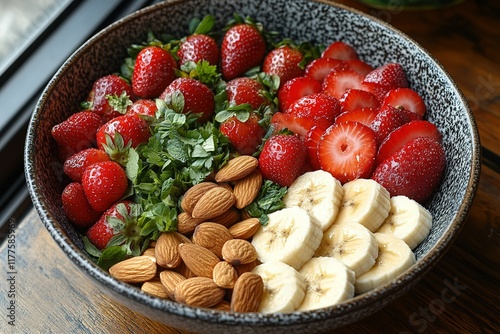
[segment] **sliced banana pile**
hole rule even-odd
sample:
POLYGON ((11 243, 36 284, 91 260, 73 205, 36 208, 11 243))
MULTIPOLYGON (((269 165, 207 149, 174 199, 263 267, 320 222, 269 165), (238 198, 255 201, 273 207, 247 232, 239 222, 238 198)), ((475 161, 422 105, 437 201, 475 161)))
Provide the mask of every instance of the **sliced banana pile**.
POLYGON ((428 210, 417 202, 404 196, 395 196, 391 198, 387 190, 371 179, 356 179, 343 185, 329 173, 319 170, 302 174, 289 188, 284 200, 286 207, 269 215, 269 222, 260 228, 251 240, 261 263, 252 271, 262 276, 265 291, 259 312, 267 313, 317 309, 334 305, 392 281, 415 263, 415 256, 412 250, 426 238, 432 226, 432 217, 428 210))

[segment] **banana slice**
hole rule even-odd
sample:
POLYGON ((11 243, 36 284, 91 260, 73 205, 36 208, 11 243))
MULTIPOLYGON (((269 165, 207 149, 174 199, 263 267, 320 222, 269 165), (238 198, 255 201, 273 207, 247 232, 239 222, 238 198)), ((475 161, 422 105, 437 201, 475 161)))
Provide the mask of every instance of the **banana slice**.
POLYGON ((372 232, 376 231, 388 216, 390 208, 390 195, 388 191, 378 183, 371 179, 357 179, 352 181, 348 182, 343 185, 344 191, 344 195, 342 200, 341 207, 335 222, 337 224, 349 222, 352 223, 358 223, 366 227, 372 232))
POLYGON ((432 226, 432 216, 429 211, 416 201, 405 196, 395 196, 390 199, 391 205, 389 215, 377 231, 381 233, 389 233, 405 241, 410 248, 413 249, 421 243, 428 235, 432 226))
POLYGON ((405 242, 391 234, 381 233, 373 233, 378 243, 378 256, 374 265, 371 269, 356 278, 355 287, 356 293, 361 294, 383 285, 391 281, 412 266, 416 260, 413 252, 405 242))
POLYGON ((337 216, 344 190, 340 182, 329 173, 322 170, 316 170, 318 171, 308 172, 298 177, 288 189, 283 201, 287 207, 298 206, 306 210, 321 226, 324 231, 331 225, 337 216))
POLYGON ((305 296, 306 283, 304 277, 296 270, 292 267, 282 262, 276 261, 270 261, 262 264, 255 267, 252 272, 261 276, 264 284, 264 291, 258 312, 266 313, 283 312, 293 312, 298 308, 305 296))
POLYGON ((319 224, 303 209, 295 206, 290 208, 285 208, 270 214, 267 225, 259 227, 259 230, 253 235, 252 244, 256 250, 258 258, 261 262, 273 261, 280 261, 298 269, 313 256, 321 241, 323 232, 319 224))
POLYGON ((348 223, 340 224, 334 223, 324 234, 320 245, 315 253, 315 257, 324 256, 328 256, 333 257, 341 261, 345 266, 353 271, 357 277, 367 271, 373 266, 378 255, 378 245, 372 232, 362 225, 355 223, 348 223))
POLYGON ((354 296, 354 287, 355 275, 353 271, 349 269, 340 261, 331 257, 317 257, 310 260, 298 271, 304 277, 306 284, 305 296, 298 310, 310 310, 317 309, 334 305, 351 298, 354 296))

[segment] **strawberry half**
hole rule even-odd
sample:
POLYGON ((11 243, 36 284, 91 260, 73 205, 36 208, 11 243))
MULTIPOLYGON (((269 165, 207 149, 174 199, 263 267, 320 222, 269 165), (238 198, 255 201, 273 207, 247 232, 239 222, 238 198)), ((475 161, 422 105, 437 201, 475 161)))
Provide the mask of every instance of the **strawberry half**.
POLYGON ((81 151, 73 155, 67 159, 64 163, 63 167, 64 173, 70 177, 73 181, 77 182, 81 182, 82 175, 87 167, 95 163, 105 161, 110 161, 109 156, 102 150, 94 148, 89 148, 81 151))
POLYGON ((343 60, 360 59, 355 49, 351 46, 341 41, 336 41, 332 43, 323 51, 322 56, 324 58, 331 58, 343 60))
POLYGON ((380 145, 377 157, 377 164, 381 164, 385 160, 398 151, 408 142, 413 139, 419 137, 430 137, 441 143, 442 136, 438 128, 432 123, 426 120, 415 120, 401 126, 387 135, 380 145))
POLYGON ((314 126, 328 127, 333 123, 325 118, 320 118, 316 119, 309 117, 301 117, 290 113, 286 113, 276 112, 271 119, 271 125, 274 129, 274 134, 282 130, 287 129, 296 134, 299 138, 303 140, 307 134, 314 126))
POLYGON ((377 98, 372 94, 366 91, 357 89, 349 88, 345 92, 339 99, 340 106, 343 112, 355 109, 368 107, 372 108, 377 109, 380 105, 377 98))
POLYGON ((403 108, 407 110, 412 112, 417 115, 421 118, 425 115, 426 111, 426 107, 425 103, 420 95, 415 91, 409 88, 396 88, 389 91, 386 95, 381 105, 390 105, 396 108, 403 108))
POLYGON ((309 95, 303 97, 294 102, 285 112, 295 115, 299 117, 304 117, 308 118, 317 119, 323 118, 333 123, 335 118, 340 112, 340 107, 338 101, 333 97, 323 93, 318 93, 309 95))
POLYGON ((280 85, 282 85, 291 79, 304 75, 304 69, 300 67, 300 64, 304 58, 304 57, 300 50, 287 45, 272 49, 265 57, 262 66, 262 71, 269 75, 277 75, 280 79, 280 85))
POLYGON ((369 73, 374 69, 372 66, 365 62, 361 60, 357 59, 352 59, 348 60, 345 60, 344 63, 347 67, 352 69, 359 73, 360 75, 365 76, 369 73))
POLYGON ((310 77, 318 81, 318 82, 322 83, 328 74, 333 70, 338 69, 342 69, 346 68, 346 63, 341 60, 330 58, 319 58, 310 62, 306 67, 305 72, 305 76, 310 77))
POLYGON ((338 99, 345 93, 347 89, 362 89, 361 84, 363 80, 363 76, 357 72, 351 69, 341 69, 339 70, 333 70, 324 80, 322 86, 322 91, 325 93, 338 99))
POLYGON ((402 66, 398 63, 388 63, 375 69, 366 75, 362 82, 362 89, 369 91, 376 96, 381 102, 389 90, 397 88, 404 88, 408 87, 406 75, 402 66))
POLYGON ((387 135, 401 126, 414 120, 411 116, 409 112, 404 109, 399 109, 395 108, 390 105, 386 105, 381 108, 372 122, 370 126, 376 135, 378 145, 387 137, 387 135))
POLYGON ((417 137, 408 141, 397 151, 378 165, 373 174, 372 178, 388 190, 391 196, 403 195, 413 199, 418 202, 423 203, 429 199, 436 191, 442 179, 446 164, 445 153, 443 148, 440 142, 430 137, 417 137))
POLYGON ((344 122, 333 125, 326 130, 319 143, 318 150, 319 163, 322 169, 330 173, 342 183, 344 183, 359 178, 366 178, 370 176, 374 167, 377 150, 375 135, 373 131, 368 127, 360 123, 354 122, 344 122))
POLYGON ((369 127, 379 110, 372 108, 366 107, 364 108, 358 108, 344 112, 337 116, 334 123, 339 123, 349 121, 354 122, 358 122, 369 127))
POLYGON ((292 79, 288 81, 279 89, 278 94, 279 104, 279 108, 282 112, 286 111, 291 104, 300 98, 312 94, 321 92, 321 83, 314 79, 310 77, 303 76, 292 79))
POLYGON ((321 168, 319 161, 318 154, 318 146, 321 139, 323 135, 326 131, 329 126, 322 125, 316 125, 311 128, 309 132, 305 135, 304 141, 307 151, 308 158, 307 161, 308 165, 313 169, 311 170, 317 170, 321 168))
POLYGON ((86 228, 91 226, 98 220, 101 215, 101 213, 93 209, 90 205, 85 194, 82 184, 75 182, 71 182, 64 189, 61 196, 62 206, 64 211, 70 222, 79 228, 86 228))

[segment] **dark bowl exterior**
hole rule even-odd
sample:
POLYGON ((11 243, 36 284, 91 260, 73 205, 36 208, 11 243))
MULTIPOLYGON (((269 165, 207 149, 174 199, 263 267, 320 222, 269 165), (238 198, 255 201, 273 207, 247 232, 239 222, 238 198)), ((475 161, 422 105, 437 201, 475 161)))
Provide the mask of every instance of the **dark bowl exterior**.
POLYGON ((381 21, 351 9, 325 1, 229 0, 194 0, 190 1, 168 1, 143 9, 113 24, 96 35, 75 52, 57 72, 41 95, 31 120, 26 141, 25 156, 25 171, 29 191, 38 214, 51 235, 78 268, 87 274, 107 293, 122 304, 155 320, 177 328, 199 333, 275 333, 289 331, 328 331, 356 321, 377 311, 411 288, 442 256, 462 227, 477 189, 480 167, 480 144, 475 121, 465 99, 447 73, 435 59, 409 38, 381 21), (52 127, 76 111, 97 78, 119 69, 129 45, 145 40, 147 32, 168 33, 180 37, 187 34, 188 18, 213 14, 219 24, 224 24, 235 12, 249 16, 263 23, 268 30, 277 30, 297 40, 328 44, 335 40, 342 40, 354 46, 362 59, 375 66, 390 62, 401 62, 408 76, 410 85, 422 95, 428 107, 428 117, 442 131, 447 163, 447 167, 442 185, 437 193, 426 206, 434 216, 432 232, 416 250, 417 263, 409 270, 391 283, 339 305, 314 311, 285 314, 238 314, 188 307, 166 300, 162 300, 143 293, 137 288, 117 281, 90 261, 83 249, 81 238, 65 217, 60 200, 60 195, 65 184, 61 163, 57 160, 57 149, 50 132, 52 127))

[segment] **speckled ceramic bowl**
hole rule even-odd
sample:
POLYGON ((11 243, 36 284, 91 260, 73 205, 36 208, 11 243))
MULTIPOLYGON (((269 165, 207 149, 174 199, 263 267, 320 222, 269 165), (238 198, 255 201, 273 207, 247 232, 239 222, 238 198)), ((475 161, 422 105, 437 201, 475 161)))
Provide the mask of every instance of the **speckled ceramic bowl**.
POLYGON ((469 209, 477 187, 479 171, 479 139, 473 117, 466 101, 444 69, 424 50, 406 36, 380 21, 350 9, 320 1, 288 0, 194 0, 166 2, 144 9, 108 27, 87 42, 68 59, 50 82, 41 97, 32 117, 26 142, 25 163, 27 181, 34 205, 50 234, 78 268, 85 272, 109 294, 119 302, 151 318, 174 327, 195 332, 216 333, 243 333, 250 332, 273 333, 319 332, 333 329, 356 321, 377 311, 411 288, 440 258, 460 230, 469 209), (56 146, 50 133, 52 126, 62 121, 78 109, 79 102, 84 100, 94 80, 119 68, 130 44, 144 41, 148 30, 159 33, 166 32, 179 36, 185 35, 189 18, 212 14, 222 24, 232 17, 233 11, 248 15, 264 23, 268 29, 281 31, 285 35, 301 41, 307 40, 327 44, 335 40, 342 40, 354 46, 362 58, 375 67, 391 61, 401 63, 408 74, 410 86, 420 92, 428 107, 428 118, 441 129, 448 164, 442 185, 427 206, 434 216, 434 223, 431 233, 416 250, 417 263, 391 283, 336 306, 308 312, 297 312, 289 314, 236 314, 184 306, 168 300, 162 300, 143 293, 137 288, 117 281, 90 261, 83 249, 82 240, 65 218, 59 198, 63 188, 62 165, 57 161, 56 146))

